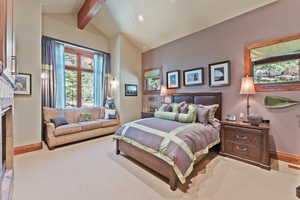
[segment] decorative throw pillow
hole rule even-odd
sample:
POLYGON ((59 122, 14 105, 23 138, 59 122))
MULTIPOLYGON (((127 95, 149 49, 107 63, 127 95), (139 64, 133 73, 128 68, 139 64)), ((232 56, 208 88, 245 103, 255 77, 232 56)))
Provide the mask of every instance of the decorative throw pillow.
POLYGON ((105 109, 105 119, 109 119, 109 115, 116 115, 116 110, 112 109, 105 109))
POLYGON ((158 111, 156 113, 155 111, 154 117, 156 118, 168 120, 172 120, 174 121, 176 117, 177 113, 172 112, 168 112, 158 111))
POLYGON ((187 114, 189 110, 188 107, 189 109, 189 105, 185 103, 184 105, 180 107, 180 113, 187 114))
POLYGON ((68 123, 65 117, 63 116, 59 116, 61 117, 58 117, 50 119, 51 123, 52 123, 55 125, 55 129, 56 128, 60 126, 67 125, 68 123))
POLYGON ((93 120, 93 117, 91 113, 81 113, 79 117, 79 120, 80 122, 91 121, 93 120))
POLYGON ((116 114, 112 115, 113 114, 109 114, 108 117, 108 119, 117 119, 117 118, 116 114))
POLYGON ((178 114, 178 118, 176 118, 177 121, 185 123, 194 123, 196 122, 197 114, 197 106, 193 105, 189 105, 188 109, 188 113, 187 114, 181 113, 178 114))
POLYGON ((200 106, 197 106, 197 121, 205 125, 209 124, 208 123, 208 120, 209 108, 200 106))
POLYGON ((219 106, 218 104, 213 104, 215 105, 207 105, 209 106, 202 105, 198 105, 198 107, 207 108, 209 109, 208 114, 208 122, 213 125, 215 124, 215 114, 219 106))

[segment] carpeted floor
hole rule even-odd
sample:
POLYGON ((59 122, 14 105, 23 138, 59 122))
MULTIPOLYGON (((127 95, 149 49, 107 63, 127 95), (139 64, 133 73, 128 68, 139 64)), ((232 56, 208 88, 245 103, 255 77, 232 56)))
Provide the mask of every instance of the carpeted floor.
POLYGON ((109 136, 57 149, 49 152, 46 148, 40 151, 18 156, 15 159, 15 181, 14 200, 129 200, 245 200, 296 200, 295 193, 296 186, 300 184, 300 175, 299 171, 288 170, 285 163, 275 163, 275 168, 279 168, 280 170, 267 171, 241 162, 219 156, 213 155, 198 165, 193 178, 190 179, 189 184, 174 192, 170 190, 168 185, 161 179, 153 175, 130 160, 122 156, 118 156, 114 154, 114 144, 111 137, 109 136))

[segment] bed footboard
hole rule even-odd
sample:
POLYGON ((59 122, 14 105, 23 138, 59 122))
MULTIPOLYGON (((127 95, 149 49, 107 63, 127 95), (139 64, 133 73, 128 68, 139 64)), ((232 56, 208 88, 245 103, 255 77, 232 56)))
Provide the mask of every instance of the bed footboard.
POLYGON ((125 142, 121 140, 116 140, 116 154, 119 155, 121 151, 122 152, 126 154, 132 158, 133 159, 150 169, 161 175, 169 180, 169 184, 172 191, 174 191, 177 189, 178 181, 179 181, 177 176, 172 166, 171 166, 167 163, 164 161, 145 151, 125 142))

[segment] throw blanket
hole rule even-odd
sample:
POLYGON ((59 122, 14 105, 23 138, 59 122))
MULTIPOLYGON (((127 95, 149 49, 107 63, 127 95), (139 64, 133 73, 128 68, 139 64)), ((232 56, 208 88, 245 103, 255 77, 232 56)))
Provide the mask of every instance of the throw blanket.
POLYGON ((128 123, 118 129, 114 137, 116 139, 122 140, 148 152, 156 156, 165 161, 174 168, 174 170, 178 177, 181 183, 185 183, 186 176, 189 176, 193 169, 195 162, 199 156, 208 153, 209 149, 220 142, 219 133, 220 127, 216 128, 211 125, 205 125, 198 123, 189 123, 189 124, 173 121, 154 118, 148 118, 128 123))

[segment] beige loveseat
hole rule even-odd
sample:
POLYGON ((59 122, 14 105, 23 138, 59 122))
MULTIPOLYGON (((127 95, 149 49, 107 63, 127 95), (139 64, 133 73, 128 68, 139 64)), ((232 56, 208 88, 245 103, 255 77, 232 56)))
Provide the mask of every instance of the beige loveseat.
POLYGON ((70 143, 112 133, 116 131, 119 126, 119 119, 114 119, 110 120, 108 119, 104 119, 104 108, 81 108, 61 109, 57 109, 45 107, 43 109, 43 118, 45 126, 45 139, 50 149, 54 149, 54 147, 69 143, 70 143), (55 128, 55 124, 51 123, 51 119, 63 116, 67 119, 69 124, 61 126, 55 128), (81 113, 88 113, 92 115, 92 121, 79 122, 79 118, 81 113))

